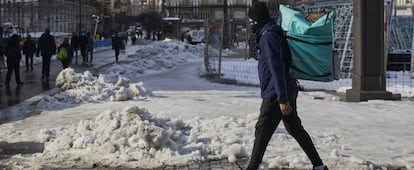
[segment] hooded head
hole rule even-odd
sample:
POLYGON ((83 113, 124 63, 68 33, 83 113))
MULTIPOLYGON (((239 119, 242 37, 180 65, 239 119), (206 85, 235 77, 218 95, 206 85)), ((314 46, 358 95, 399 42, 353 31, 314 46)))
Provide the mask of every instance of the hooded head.
POLYGON ((9 36, 8 43, 13 44, 18 44, 19 42, 19 36, 17 34, 13 34, 10 38, 9 36))
POLYGON ((265 2, 258 2, 251 7, 249 8, 248 15, 249 19, 252 20, 251 27, 252 25, 252 31, 255 32, 260 31, 260 28, 264 26, 271 18, 269 12, 269 11, 265 2))
POLYGON ((69 38, 65 37, 62 43, 63 46, 68 46, 69 44, 69 38))
POLYGON ((50 30, 51 29, 47 28, 45 29, 45 33, 50 34, 50 30))

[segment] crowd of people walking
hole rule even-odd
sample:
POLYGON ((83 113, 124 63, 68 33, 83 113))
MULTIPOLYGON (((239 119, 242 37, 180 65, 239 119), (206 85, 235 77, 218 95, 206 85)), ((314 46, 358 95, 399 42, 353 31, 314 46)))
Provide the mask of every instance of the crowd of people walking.
POLYGON ((56 44, 55 36, 51 35, 50 29, 46 29, 38 39, 36 43, 30 34, 27 35, 24 41, 21 41, 20 37, 17 32, 13 32, 10 37, 0 41, 0 68, 5 68, 7 64, 7 71, 6 78, 4 83, 6 87, 10 87, 11 78, 13 73, 14 73, 16 85, 21 85, 25 83, 20 78, 20 63, 22 59, 22 54, 24 55, 25 61, 26 71, 33 71, 34 57, 41 57, 42 61, 41 78, 44 81, 50 81, 50 73, 51 59, 60 49, 65 48, 66 58, 61 61, 63 70, 73 64, 78 65, 78 57, 79 51, 82 58, 81 65, 91 65, 93 60, 94 40, 91 34, 84 31, 81 32, 79 36, 75 33, 69 39, 68 37, 64 38, 62 43, 58 46, 56 44))
MULTIPOLYGON (((7 71, 6 78, 4 83, 6 87, 10 87, 11 77, 14 72, 16 86, 17 84, 19 86, 25 83, 20 78, 20 63, 24 54, 25 59, 25 65, 26 71, 34 71, 34 57, 41 58, 42 63, 41 76, 42 81, 49 81, 50 79, 51 60, 54 55, 60 61, 63 69, 67 68, 72 65, 77 65, 90 66, 93 64, 94 46, 95 41, 91 33, 82 30, 79 34, 73 33, 71 37, 65 37, 58 46, 55 37, 51 34, 51 30, 47 28, 38 39, 33 39, 29 33, 23 41, 17 33, 12 33, 10 37, 0 40, 0 68, 6 68, 7 64, 7 71), (61 49, 64 49, 64 58, 59 58, 61 49)), ((119 59, 120 51, 125 48, 126 40, 124 36, 118 33, 114 33, 111 38, 111 46, 115 53, 115 62, 118 63, 119 59)), ((0 87, 3 86, 1 82, 0 87)))

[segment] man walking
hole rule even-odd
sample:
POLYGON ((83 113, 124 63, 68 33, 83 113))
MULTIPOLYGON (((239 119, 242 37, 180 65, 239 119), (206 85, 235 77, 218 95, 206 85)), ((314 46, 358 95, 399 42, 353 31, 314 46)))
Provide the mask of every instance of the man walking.
POLYGON ((79 39, 79 46, 82 58, 82 65, 87 65, 88 63, 88 51, 87 47, 88 39, 85 31, 82 31, 80 36, 79 39))
POLYGON ((26 70, 29 70, 29 65, 30 67, 30 69, 33 70, 33 56, 36 51, 36 47, 35 43, 32 39, 30 35, 28 35, 26 40, 23 45, 23 54, 25 54, 26 64, 26 70))
POLYGON ((7 66, 8 70, 7 72, 6 79, 5 83, 6 87, 9 87, 10 79, 11 81, 11 76, 14 70, 15 76, 15 80, 17 85, 22 85, 23 83, 20 79, 20 72, 19 72, 21 56, 21 47, 19 42, 19 38, 17 34, 13 34, 7 41, 7 43, 5 49, 5 54, 7 58, 7 66))
POLYGON ((87 46, 86 44, 87 57, 90 53, 89 65, 92 65, 93 57, 94 44, 94 40, 90 32, 88 32, 87 35, 87 46))
POLYGON ((54 35, 53 37, 50 33, 50 29, 48 27, 45 31, 45 33, 43 33, 39 39, 36 55, 38 58, 40 54, 42 57, 42 80, 44 80, 48 81, 49 79, 50 70, 51 58, 55 53, 56 55, 56 45, 54 35))
POLYGON ((65 69, 69 67, 73 56, 73 49, 71 45, 69 43, 69 38, 64 38, 64 39, 61 45, 57 48, 58 54, 56 55, 59 55, 59 49, 60 51, 63 47, 66 51, 66 58, 65 58, 61 60, 60 60, 62 64, 63 69, 65 69))
MULTIPOLYGON (((4 58, 5 52, 5 44, 2 39, 1 41, 0 39, 0 80, 1 78, 1 69, 5 68, 5 62, 4 58)), ((2 29, 0 25, 0 30, 1 32, 1 30, 2 29)), ((2 32, 1 34, 0 32, 0 36, 1 37, 2 32)), ((0 86, 1 87, 2 87, 1 83, 0 86)))
POLYGON ((112 38, 112 48, 115 52, 115 55, 116 63, 118 63, 118 58, 120 53, 120 49, 122 44, 122 41, 118 34, 115 34, 112 38))
POLYGON ((303 127, 297 113, 296 99, 298 94, 297 80, 291 77, 289 73, 289 67, 291 60, 290 51, 282 50, 287 48, 281 48, 282 43, 288 43, 285 41, 281 41, 282 32, 281 27, 277 25, 275 21, 270 17, 268 9, 264 2, 258 2, 249 9, 248 15, 251 23, 252 31, 256 36, 256 42, 258 45, 258 53, 257 53, 259 77, 261 90, 261 96, 263 100, 261 105, 259 117, 255 127, 255 139, 250 161, 247 170, 254 170, 258 169, 268 144, 280 121, 283 121, 286 129, 293 137, 297 141, 308 157, 313 165, 313 170, 326 170, 328 169, 323 163, 309 135, 303 127))
POLYGON ((79 38, 76 33, 73 33, 72 37, 71 38, 70 45, 71 45, 74 52, 74 54, 73 54, 75 57, 75 62, 76 66, 78 63, 78 59, 79 43, 79 38))

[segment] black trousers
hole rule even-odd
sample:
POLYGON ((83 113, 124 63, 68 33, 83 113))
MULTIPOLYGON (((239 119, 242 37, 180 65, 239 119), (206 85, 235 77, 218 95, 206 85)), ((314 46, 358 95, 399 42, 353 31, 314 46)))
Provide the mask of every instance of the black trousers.
POLYGON ((80 50, 82 58, 82 63, 85 64, 88 62, 88 52, 86 48, 87 47, 82 47, 81 45, 80 50))
POLYGON ((115 52, 116 63, 117 61, 118 63, 118 59, 120 52, 120 48, 114 48, 115 52))
MULTIPOLYGON (((78 54, 79 48, 73 48, 73 53, 74 51, 73 57, 75 57, 75 64, 79 63, 78 62, 78 54)), ((72 61, 71 60, 71 62, 72 62, 72 61)))
POLYGON ((92 49, 88 49, 88 53, 90 53, 90 58, 89 63, 92 64, 93 58, 93 47, 92 49))
POLYGON ((49 78, 50 71, 51 57, 53 56, 42 56, 42 78, 49 78))
POLYGON ((7 58, 7 68, 8 70, 6 76, 6 80, 5 85, 6 83, 8 85, 10 82, 13 71, 15 74, 15 79, 16 83, 20 83, 21 82, 20 77, 20 59, 15 59, 18 57, 11 59, 7 58))
POLYGON ((256 124, 255 139, 250 162, 249 163, 248 170, 254 170, 258 169, 263 157, 268 144, 273 134, 281 120, 283 120, 284 125, 289 134, 293 136, 293 137, 304 151, 314 167, 315 166, 323 165, 322 161, 309 135, 303 127, 300 119, 297 114, 296 97, 289 102, 292 107, 293 111, 287 116, 283 116, 279 107, 279 103, 274 99, 263 99, 263 101, 260 110, 260 115, 256 124))
POLYGON ((26 69, 29 70, 29 65, 32 70, 33 68, 33 54, 27 54, 25 55, 26 63, 26 69))
POLYGON ((70 63, 70 59, 65 59, 67 60, 61 60, 62 68, 64 69, 69 67, 70 63))

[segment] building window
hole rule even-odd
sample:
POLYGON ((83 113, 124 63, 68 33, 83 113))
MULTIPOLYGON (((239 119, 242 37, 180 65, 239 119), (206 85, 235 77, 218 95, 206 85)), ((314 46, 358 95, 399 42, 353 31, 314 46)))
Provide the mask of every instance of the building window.
POLYGON ((210 18, 210 12, 201 12, 200 15, 200 19, 206 19, 210 18))
POLYGON ((182 4, 181 5, 191 6, 193 4, 192 0, 182 0, 182 4))
POLYGON ((193 18, 192 13, 193 12, 183 11, 181 14, 180 18, 185 18, 189 19, 193 18))

